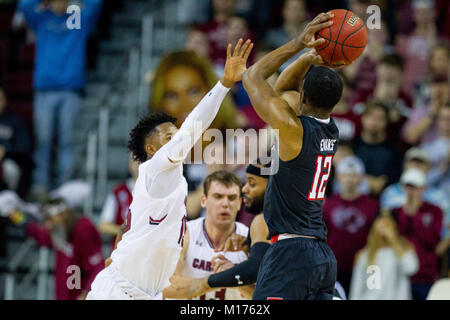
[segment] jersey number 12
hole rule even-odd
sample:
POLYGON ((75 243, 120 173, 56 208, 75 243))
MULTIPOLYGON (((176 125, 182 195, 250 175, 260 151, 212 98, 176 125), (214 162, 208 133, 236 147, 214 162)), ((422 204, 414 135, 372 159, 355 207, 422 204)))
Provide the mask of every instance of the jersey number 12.
POLYGON ((332 160, 332 155, 323 156, 319 155, 316 161, 316 168, 313 183, 310 190, 308 194, 308 200, 323 200, 325 195, 326 185, 330 173, 332 160), (326 172, 323 171, 326 170, 326 172))

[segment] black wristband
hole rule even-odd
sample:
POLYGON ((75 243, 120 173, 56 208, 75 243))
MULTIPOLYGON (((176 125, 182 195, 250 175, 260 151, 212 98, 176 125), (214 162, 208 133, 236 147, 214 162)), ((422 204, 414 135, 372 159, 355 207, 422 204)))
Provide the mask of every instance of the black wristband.
POLYGON ((219 273, 209 276, 208 280, 208 284, 211 288, 224 287, 232 287, 248 285, 256 282, 257 275, 259 267, 263 257, 267 250, 270 246, 270 244, 265 242, 257 242, 251 247, 249 259, 242 262, 229 269, 219 273))

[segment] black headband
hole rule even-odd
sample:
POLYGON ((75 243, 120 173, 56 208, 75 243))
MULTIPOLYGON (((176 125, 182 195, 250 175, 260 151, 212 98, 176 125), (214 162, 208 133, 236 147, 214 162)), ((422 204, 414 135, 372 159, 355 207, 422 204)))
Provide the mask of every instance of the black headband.
POLYGON ((246 171, 247 173, 262 177, 268 179, 268 175, 265 175, 261 173, 262 168, 256 166, 252 164, 249 164, 246 171))

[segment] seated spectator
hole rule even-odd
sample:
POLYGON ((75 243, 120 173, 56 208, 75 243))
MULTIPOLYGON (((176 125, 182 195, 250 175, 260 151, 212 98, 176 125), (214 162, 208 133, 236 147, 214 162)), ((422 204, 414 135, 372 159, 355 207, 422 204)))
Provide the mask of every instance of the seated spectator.
POLYGON ((351 88, 349 86, 348 79, 343 75, 344 82, 343 80, 344 85, 341 99, 338 103, 333 109, 332 116, 339 130, 339 142, 351 141, 360 134, 361 126, 361 122, 360 115, 355 112, 352 107, 353 106, 348 103, 348 99, 351 92, 351 88))
POLYGON ((436 14, 433 0, 412 0, 413 16, 413 20, 415 24, 414 30, 408 35, 399 35, 396 40, 396 50, 404 59, 405 63, 402 81, 402 88, 404 92, 411 92, 415 83, 422 77, 426 75, 428 71, 428 63, 430 56, 431 48, 437 44, 436 14))
POLYGON ((401 171, 401 160, 398 152, 387 138, 386 130, 388 123, 388 109, 383 105, 377 102, 373 102, 368 104, 362 116, 362 131, 360 136, 355 139, 354 146, 355 155, 359 157, 364 163, 366 170, 366 177, 368 181, 371 193, 375 195, 379 195, 384 187, 388 184, 398 181, 401 171))
POLYGON ((51 168, 52 164, 51 154, 56 128, 58 132, 58 172, 56 184, 58 186, 71 178, 74 163, 73 132, 75 122, 82 103, 82 91, 85 87, 86 48, 88 36, 94 28, 101 9, 102 0, 84 0, 81 12, 81 30, 70 30, 67 26, 67 20, 70 15, 65 12, 69 4, 69 0, 53 0, 49 1, 37 0, 20 0, 17 9, 24 14, 27 25, 36 33, 36 41, 37 47, 35 59, 34 82, 34 133, 36 137, 36 147, 34 158, 36 166, 33 177, 33 194, 36 199, 42 199, 52 186, 51 168))
MULTIPOLYGON (((55 279, 55 298, 58 300, 83 300, 90 289, 90 286, 96 276, 104 267, 104 260, 102 252, 102 243, 101 238, 94 224, 87 218, 81 215, 67 204, 71 202, 61 198, 51 198, 43 207, 45 222, 43 226, 33 222, 26 222, 25 228, 28 236, 34 238, 39 245, 51 248, 56 251, 56 258, 54 275, 55 279), (75 284, 73 276, 75 271, 71 269, 72 265, 78 267, 80 277, 79 282, 79 286, 72 287, 67 284, 75 284)), ((14 221, 14 217, 15 213, 9 218, 14 221)))
POLYGON ((339 193, 326 198, 323 207, 323 217, 328 229, 328 235, 327 240, 328 244, 333 251, 336 257, 338 267, 337 272, 337 281, 340 282, 347 293, 349 292, 350 282, 353 266, 354 257, 357 251, 365 245, 369 230, 379 211, 379 206, 377 201, 369 196, 361 194, 359 187, 364 177, 364 165, 358 158, 351 156, 342 160, 339 164, 336 171, 340 187, 339 193))
MULTIPOLYGON (((426 175, 430 172, 430 157, 432 153, 426 152, 422 149, 412 147, 405 153, 403 164, 403 172, 405 172, 412 168, 419 169, 426 175)), ((394 208, 400 207, 405 204, 407 197, 403 185, 399 182, 387 187, 383 192, 380 199, 382 209, 392 210, 394 208)), ((423 199, 428 202, 440 207, 444 212, 448 212, 450 208, 449 200, 447 194, 443 192, 443 190, 436 188, 429 184, 423 194, 423 199)))
POLYGON ((226 29, 227 27, 226 23, 234 11, 234 0, 212 0, 213 12, 213 18, 208 22, 199 26, 200 30, 204 32, 208 36, 209 46, 210 47, 209 54, 210 52, 209 58, 214 65, 219 65, 224 66, 225 64, 227 41, 226 29))
POLYGON ((291 40, 299 34, 304 28, 306 24, 307 13, 306 4, 304 0, 285 0, 283 5, 282 12, 283 23, 280 27, 269 30, 263 42, 275 47, 279 47, 283 45, 291 40))
POLYGON ((114 238, 119 233, 121 225, 125 222, 132 200, 132 192, 138 176, 138 172, 139 164, 130 157, 129 160, 129 172, 132 176, 130 178, 116 185, 108 196, 105 202, 100 216, 99 229, 100 233, 111 236, 114 236, 112 245, 114 245, 114 238))
POLYGON ((401 177, 400 181, 404 187, 407 197, 405 204, 402 207, 396 208, 391 212, 397 222, 400 234, 413 244, 419 259, 419 271, 411 277, 413 300, 424 300, 427 296, 429 290, 432 285, 438 278, 440 273, 439 268, 438 257, 436 253, 437 246, 441 239, 441 234, 443 223, 443 214, 441 209, 423 200, 423 194, 426 188, 426 175, 420 170, 412 168, 403 173, 401 177))
POLYGON ((399 234, 395 220, 388 216, 384 216, 376 219, 370 231, 366 246, 357 254, 350 287, 350 300, 412 300, 411 285, 409 277, 417 272, 419 265, 417 255, 412 244, 405 238, 399 234), (369 280, 375 287, 372 288, 368 286, 369 280), (372 282, 369 278, 377 279, 372 282))
POLYGON ((388 135, 389 140, 399 142, 398 133, 410 115, 412 102, 410 96, 401 89, 403 68, 403 61, 401 57, 395 54, 390 54, 382 57, 376 67, 377 82, 372 95, 371 98, 378 101, 388 107, 389 122, 388 135))
POLYGON ((445 78, 450 76, 450 63, 449 50, 448 46, 441 44, 433 47, 431 53, 431 57, 429 63, 429 70, 428 75, 422 78, 415 84, 413 92, 413 104, 414 108, 422 108, 430 104, 431 100, 431 84, 433 79, 445 78))
POLYGON ((0 160, 2 164, 2 169, 3 177, 9 188, 16 191, 22 197, 26 196, 31 182, 31 176, 33 167, 33 163, 30 157, 32 150, 32 142, 26 125, 24 121, 11 113, 6 109, 7 102, 4 90, 0 86, 0 160))
POLYGON ((389 43, 389 37, 388 28, 386 22, 382 19, 380 28, 367 29, 368 35, 368 40, 366 48, 361 56, 351 64, 342 69, 342 72, 348 80, 349 86, 353 89, 348 98, 348 102, 352 105, 359 103, 365 103, 372 94, 377 82, 376 66, 382 57, 393 52, 393 48, 389 43))
POLYGON ((414 108, 410 117, 403 127, 402 132, 405 140, 409 143, 415 145, 426 145, 436 140, 438 133, 438 127, 437 125, 439 110, 444 107, 447 102, 450 101, 450 91, 447 76, 436 76, 432 81, 430 85, 430 97, 431 99, 429 105, 424 107, 418 106, 414 108))

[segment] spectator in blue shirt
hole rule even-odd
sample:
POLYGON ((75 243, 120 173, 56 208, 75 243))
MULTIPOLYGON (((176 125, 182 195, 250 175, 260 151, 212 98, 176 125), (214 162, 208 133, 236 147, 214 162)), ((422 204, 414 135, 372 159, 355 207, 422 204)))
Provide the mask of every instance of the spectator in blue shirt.
POLYGON ((102 0, 83 0, 80 9, 80 28, 73 29, 71 23, 73 14, 66 13, 69 4, 69 0, 51 0, 47 2, 42 0, 20 0, 18 8, 24 15, 28 26, 32 28, 36 35, 36 48, 34 78, 34 126, 36 141, 36 147, 34 158, 36 166, 33 178, 33 192, 41 195, 51 188, 51 148, 56 128, 58 133, 58 169, 57 186, 70 178, 73 167, 73 127, 82 102, 82 92, 85 86, 86 50, 88 37, 95 25, 101 9, 102 0))

